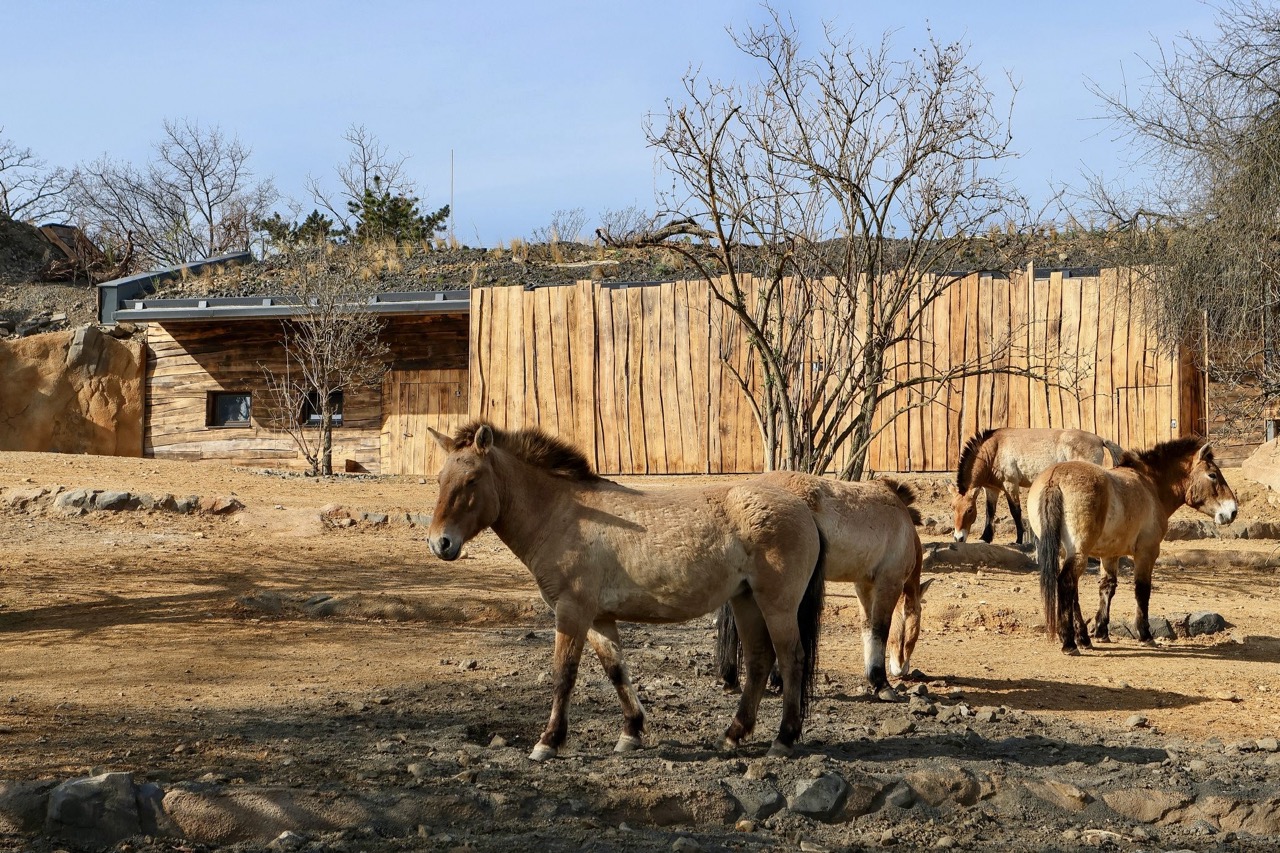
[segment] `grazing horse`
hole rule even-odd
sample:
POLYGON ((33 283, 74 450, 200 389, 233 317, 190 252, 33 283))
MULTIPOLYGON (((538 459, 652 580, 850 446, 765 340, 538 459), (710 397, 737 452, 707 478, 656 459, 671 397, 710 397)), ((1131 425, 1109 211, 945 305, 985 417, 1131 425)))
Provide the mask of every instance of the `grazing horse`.
POLYGON ((953 500, 955 541, 964 543, 977 516, 979 489, 986 490, 986 519, 981 540, 990 544, 994 537, 993 523, 999 494, 1004 492, 1016 529, 1016 544, 1023 544, 1025 531, 1020 503, 1020 490, 1029 486, 1043 470, 1056 463, 1079 460, 1102 464, 1105 460, 1104 449, 1110 452, 1113 465, 1125 451, 1118 445, 1083 430, 1027 429, 1001 428, 985 430, 970 437, 961 454, 953 500))
POLYGON ((1030 495, 1031 526, 1039 539, 1037 550, 1046 627, 1050 636, 1058 634, 1064 654, 1079 654, 1078 646, 1092 647, 1079 605, 1078 582, 1090 556, 1101 558, 1103 571, 1099 583, 1099 606, 1094 627, 1094 639, 1109 643, 1110 605, 1116 589, 1119 560, 1124 555, 1133 557, 1137 612, 1135 623, 1139 641, 1152 642, 1148 618, 1152 571, 1172 513, 1184 504, 1212 517, 1219 524, 1230 524, 1238 512, 1235 496, 1215 462, 1210 445, 1195 437, 1167 441, 1141 453, 1125 453, 1113 470, 1084 462, 1068 462, 1049 467, 1032 485, 1030 495))
POLYGON ((645 714, 629 678, 620 647, 617 620, 662 623, 688 621, 730 601, 746 647, 746 681, 737 711, 725 735, 725 748, 735 748, 752 731, 768 674, 776 659, 784 682, 783 720, 769 755, 791 755, 807 711, 814 677, 824 589, 823 542, 810 510, 800 498, 763 482, 642 493, 599 477, 579 450, 538 430, 503 431, 483 422, 463 426, 452 438, 435 433, 447 456, 439 475, 439 495, 429 530, 430 549, 443 560, 457 560, 464 542, 490 527, 531 572, 545 601, 554 609, 556 627, 553 666, 553 699, 549 722, 529 758, 539 761, 554 757, 568 735, 567 711, 584 645, 589 641, 620 698, 624 721, 616 752, 640 747, 645 714))
MULTIPOLYGON (((910 658, 920 632, 922 545, 915 529, 920 515, 909 507, 915 498, 909 487, 886 479, 864 482, 843 482, 812 475, 792 472, 772 472, 750 481, 780 488, 803 499, 813 513, 826 545, 825 568, 827 581, 852 582, 862 608, 865 676, 877 694, 889 686, 886 674, 886 647, 889 673, 898 678, 910 671, 910 658)), ((717 653, 720 676, 726 687, 736 688, 739 645, 734 624, 725 608, 719 613, 717 653)))

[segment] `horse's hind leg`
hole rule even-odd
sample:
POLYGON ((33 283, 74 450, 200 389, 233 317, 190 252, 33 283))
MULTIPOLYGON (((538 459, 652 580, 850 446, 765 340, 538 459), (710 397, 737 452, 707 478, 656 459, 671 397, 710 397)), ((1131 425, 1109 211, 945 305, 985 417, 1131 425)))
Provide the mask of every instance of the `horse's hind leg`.
POLYGON ((1006 497, 1010 512, 1016 531, 1016 544, 1021 545, 1025 542, 1027 531, 1025 527, 1021 507, 1020 488, 1017 483, 1010 484, 1006 483, 1005 490, 1006 497))
POLYGON ((1119 558, 1106 558, 1101 561, 1101 569, 1099 579, 1099 608, 1096 615, 1093 635, 1096 640, 1105 643, 1110 642, 1109 631, 1109 616, 1111 605, 1117 586, 1117 579, 1119 563, 1119 558))
POLYGON ((1148 610, 1152 584, 1151 582, 1155 559, 1158 553, 1158 543, 1155 549, 1147 549, 1134 554, 1134 578, 1137 609, 1135 620, 1135 628, 1140 642, 1152 644, 1154 639, 1150 629, 1148 610))
POLYGON ((563 599, 557 606, 557 621, 553 662, 553 697, 551 713, 546 728, 529 756, 533 761, 541 761, 554 757, 566 739, 568 726, 568 708, 588 630, 588 621, 578 618, 578 614, 568 612, 563 599))
POLYGON ((981 537, 981 541, 988 543, 992 542, 994 538, 994 521, 996 513, 999 490, 992 487, 985 487, 986 509, 986 514, 985 525, 981 537))
POLYGON ((730 600, 743 651, 743 663, 742 668, 743 682, 738 709, 725 734, 724 746, 728 749, 736 748, 754 729, 759 705, 775 657, 774 648, 762 613, 754 597, 749 591, 730 600))
POLYGON ((889 684, 886 672, 886 649, 898 596, 883 588, 886 584, 874 585, 867 583, 860 583, 855 585, 864 612, 863 638, 865 675, 873 693, 880 698, 890 700, 898 698, 889 684))
POLYGON ((607 676, 617 691, 623 711, 623 728, 614 752, 629 752, 642 746, 642 737, 645 719, 645 713, 630 679, 622 653, 616 621, 610 620, 598 620, 588 632, 587 637, 598 657, 607 676))
POLYGON ((1087 558, 1084 554, 1076 553, 1066 559, 1058 575, 1057 606, 1057 618, 1058 632, 1063 654, 1074 655, 1080 654, 1077 642, 1077 614, 1079 610, 1078 595, 1078 579, 1087 563, 1087 558))

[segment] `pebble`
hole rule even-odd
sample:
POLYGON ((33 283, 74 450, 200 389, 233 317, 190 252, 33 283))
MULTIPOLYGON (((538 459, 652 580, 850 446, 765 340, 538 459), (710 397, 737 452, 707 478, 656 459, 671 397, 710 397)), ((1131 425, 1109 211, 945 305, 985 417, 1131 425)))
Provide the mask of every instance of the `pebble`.
POLYGON ((1256 742, 1256 746, 1258 750, 1274 753, 1280 750, 1280 742, 1274 737, 1259 738, 1256 742))
POLYGON ((406 770, 417 779, 421 779, 428 775, 429 771, 426 765, 419 763, 411 763, 407 765, 406 770))
POLYGON ((737 821, 734 827, 736 831, 746 833, 754 832, 756 828, 755 822, 749 819, 744 818, 737 821))
POLYGON ((882 722, 879 727, 879 732, 882 737, 891 737, 909 734, 915 730, 915 723, 909 719, 903 718, 892 718, 882 722))
POLYGON ((1192 772, 1199 773, 1207 771, 1209 767, 1208 763, 1205 761, 1200 759, 1196 759, 1188 762, 1187 769, 1192 772))
POLYGON ((943 835, 936 840, 932 846, 936 849, 951 849, 955 847, 957 842, 952 836, 947 835, 943 835))
POLYGON ((806 840, 802 840, 798 848, 805 853, 829 853, 830 848, 824 846, 817 843, 806 840))
POLYGON ((1237 692, 1224 692, 1216 695, 1216 699, 1229 702, 1236 703, 1243 701, 1237 692))
POLYGON ((701 850, 700 845, 691 838, 685 836, 681 836, 674 841, 671 849, 677 853, 693 853, 701 850))
POLYGON ((896 844, 898 839, 893 829, 885 829, 880 836, 879 843, 883 846, 890 846, 896 844))
POLYGON ((766 778, 768 774, 766 762, 758 760, 750 763, 742 777, 748 780, 762 780, 766 778))
POLYGON ((1125 726, 1128 728, 1142 728, 1148 726, 1148 719, 1144 716, 1139 714, 1135 714, 1126 719, 1125 726))
POLYGON ((1080 832, 1074 828, 1068 828, 1062 832, 1062 838, 1067 841, 1072 841, 1077 840, 1080 836, 1080 832))

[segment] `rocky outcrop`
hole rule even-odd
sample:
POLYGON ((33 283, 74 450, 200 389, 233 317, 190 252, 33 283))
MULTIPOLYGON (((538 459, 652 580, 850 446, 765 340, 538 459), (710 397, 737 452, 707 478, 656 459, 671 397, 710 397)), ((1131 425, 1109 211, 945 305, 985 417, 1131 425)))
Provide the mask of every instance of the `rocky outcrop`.
POLYGON ((143 344, 137 340, 121 340, 103 333, 96 326, 0 341, 0 451, 39 451, 139 457, 142 451, 143 380, 145 361, 143 344))

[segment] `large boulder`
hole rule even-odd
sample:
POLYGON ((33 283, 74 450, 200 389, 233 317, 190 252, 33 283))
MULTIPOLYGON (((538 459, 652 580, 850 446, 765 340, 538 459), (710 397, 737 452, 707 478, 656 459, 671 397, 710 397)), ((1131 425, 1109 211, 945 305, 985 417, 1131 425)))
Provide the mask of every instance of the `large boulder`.
POLYGON ((91 325, 74 330, 0 341, 0 424, 0 451, 32 451, 124 456, 142 455, 143 382, 145 359, 142 341, 115 339, 91 325))
POLYGON ((1241 472, 1245 477, 1269 487, 1274 490, 1280 491, 1280 437, 1260 445, 1241 465, 1241 472))

